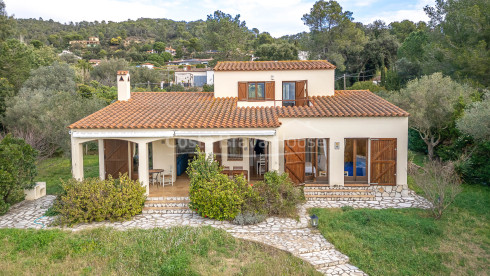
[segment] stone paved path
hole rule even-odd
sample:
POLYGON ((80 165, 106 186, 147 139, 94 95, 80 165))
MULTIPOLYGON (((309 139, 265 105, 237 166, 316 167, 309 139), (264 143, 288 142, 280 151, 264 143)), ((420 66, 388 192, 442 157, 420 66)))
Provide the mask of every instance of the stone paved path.
MULTIPOLYGON (((308 227, 308 216, 307 209, 315 207, 324 208, 337 208, 347 205, 357 208, 372 208, 376 209, 389 208, 405 208, 409 207, 422 208, 427 208, 429 205, 427 201, 411 192, 407 197, 388 198, 378 201, 309 201, 299 207, 299 221, 291 219, 272 217, 261 223, 249 226, 239 226, 226 222, 205 219, 195 214, 144 214, 136 216, 131 221, 119 222, 102 222, 86 224, 80 224, 72 228, 66 229, 75 231, 103 226, 112 227, 121 230, 133 228, 147 229, 156 227, 163 228, 188 225, 195 226, 203 226, 208 225, 225 230, 235 237, 260 242, 287 251, 300 258, 314 265, 317 270, 327 275, 367 275, 349 262, 349 257, 336 250, 318 231, 308 227)), ((34 220, 42 216, 51 205, 54 200, 55 196, 47 196, 34 201, 25 201, 12 207, 8 213, 0 217, 0 228, 43 228, 41 224, 35 224, 34 220)), ((36 222, 48 225, 53 219, 49 217, 43 217, 36 222)))

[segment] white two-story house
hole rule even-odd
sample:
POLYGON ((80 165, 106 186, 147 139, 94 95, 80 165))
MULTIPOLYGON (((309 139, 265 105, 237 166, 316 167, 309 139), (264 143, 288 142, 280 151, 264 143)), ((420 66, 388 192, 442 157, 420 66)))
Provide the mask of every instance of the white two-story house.
POLYGON ((151 170, 158 169, 170 174, 173 181, 185 176, 185 166, 196 144, 208 154, 214 154, 226 171, 243 173, 249 180, 261 179, 266 171, 275 170, 288 173, 293 182, 329 186, 353 186, 360 187, 397 186, 398 191, 405 190, 407 182, 408 113, 369 91, 357 90, 334 91, 334 66, 325 60, 304 61, 220 62, 214 68, 215 92, 130 92, 129 71, 118 71, 118 101, 91 115, 71 125, 73 177, 83 179, 82 143, 98 140, 99 150, 100 178, 127 172, 135 179, 140 179, 150 195, 151 170))

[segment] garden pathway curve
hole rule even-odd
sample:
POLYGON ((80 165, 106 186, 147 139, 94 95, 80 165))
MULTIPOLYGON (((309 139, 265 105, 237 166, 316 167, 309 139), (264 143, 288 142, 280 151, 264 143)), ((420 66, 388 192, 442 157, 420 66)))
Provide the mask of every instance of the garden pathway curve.
MULTIPOLYGON (((86 224, 80 224, 72 228, 66 229, 75 231, 104 226, 111 227, 121 230, 133 228, 149 229, 157 227, 164 228, 175 226, 203 226, 207 225, 225 230, 235 237, 260 242, 287 251, 300 258, 314 265, 317 270, 327 275, 367 275, 349 262, 349 258, 337 250, 316 230, 308 227, 309 219, 307 209, 315 207, 324 208, 337 208, 347 205, 357 208, 372 208, 376 209, 389 208, 426 208, 430 205, 425 199, 410 192, 408 197, 388 198, 377 201, 309 201, 299 207, 300 220, 272 217, 259 224, 247 226, 237 226, 228 222, 218 221, 203 218, 195 214, 161 214, 151 213, 135 216, 132 220, 123 222, 101 222, 86 224)), ((0 228, 42 228, 50 223, 53 218, 49 217, 42 217, 44 213, 52 204, 55 198, 54 196, 46 196, 34 201, 25 201, 13 206, 8 213, 0 217, 0 228)))

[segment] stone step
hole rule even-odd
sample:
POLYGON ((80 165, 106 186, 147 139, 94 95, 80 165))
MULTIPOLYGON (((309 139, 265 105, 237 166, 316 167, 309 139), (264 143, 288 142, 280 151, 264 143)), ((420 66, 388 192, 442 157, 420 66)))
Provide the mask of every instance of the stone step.
POLYGON ((142 213, 145 214, 159 213, 162 214, 188 214, 193 213, 195 212, 187 207, 144 207, 142 213))
POLYGON ((330 185, 328 184, 319 184, 311 183, 307 183, 303 186, 308 187, 330 187, 330 185))
POLYGON ((316 188, 318 189, 312 188, 314 189, 304 189, 305 194, 306 193, 308 192, 312 192, 339 193, 370 193, 375 192, 371 190, 355 189, 322 189, 316 188))
POLYGON ((147 196, 146 201, 177 201, 190 200, 190 198, 188 197, 148 197, 147 196))
POLYGON ((305 194, 306 199, 307 198, 310 197, 327 198, 356 198, 354 197, 363 198, 375 198, 375 195, 361 194, 363 195, 315 195, 305 194))
POLYGON ((148 201, 143 205, 146 207, 187 207, 189 206, 188 202, 182 201, 173 202, 169 202, 161 201, 163 202, 153 201, 148 201))
POLYGON ((300 258, 314 265, 315 268, 317 269, 347 264, 349 262, 349 258, 345 255, 341 253, 334 249, 330 249, 328 250, 324 250, 305 253, 299 254, 300 258))
POLYGON ((344 187, 370 187, 370 184, 365 184, 356 183, 352 184, 344 184, 344 187))

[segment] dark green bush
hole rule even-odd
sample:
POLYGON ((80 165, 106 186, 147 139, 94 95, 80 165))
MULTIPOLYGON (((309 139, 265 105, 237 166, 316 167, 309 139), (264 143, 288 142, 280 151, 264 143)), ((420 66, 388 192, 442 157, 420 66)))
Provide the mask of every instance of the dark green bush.
POLYGON ((55 210, 60 213, 60 223, 63 225, 67 224, 72 225, 77 223, 108 220, 115 221, 126 220, 137 214, 141 213, 146 198, 145 194, 146 190, 138 181, 132 181, 126 174, 120 175, 119 179, 114 179, 110 177, 106 180, 101 180, 97 178, 90 178, 80 181, 73 179, 66 182, 62 181, 63 192, 57 201, 55 210))
POLYGON ((475 145, 473 150, 468 158, 464 158, 461 162, 457 162, 456 170, 467 183, 477 184, 490 185, 490 162, 488 162, 490 159, 490 141, 488 141, 483 143, 479 143, 475 145))
POLYGON ((35 164, 37 155, 37 151, 34 149, 22 139, 14 138, 10 133, 0 141, 0 215, 1 215, 7 212, 11 205, 21 201, 25 198, 24 189, 31 189, 34 185, 34 179, 37 173, 35 164))
POLYGON ((275 171, 270 171, 265 174, 264 181, 256 183, 253 187, 263 199, 263 207, 268 215, 273 215, 289 217, 293 217, 297 216, 297 205, 304 202, 304 195, 301 188, 295 187, 288 174, 284 173, 280 174, 275 171))
POLYGON ((206 157, 205 153, 200 152, 197 148, 198 153, 192 162, 190 162, 187 171, 190 178, 190 208, 194 210, 201 216, 219 220, 229 220, 234 219, 241 209, 246 197, 254 194, 252 188, 243 177, 237 177, 233 180, 228 178, 229 177, 221 173, 221 169, 218 163, 210 156, 206 157))

